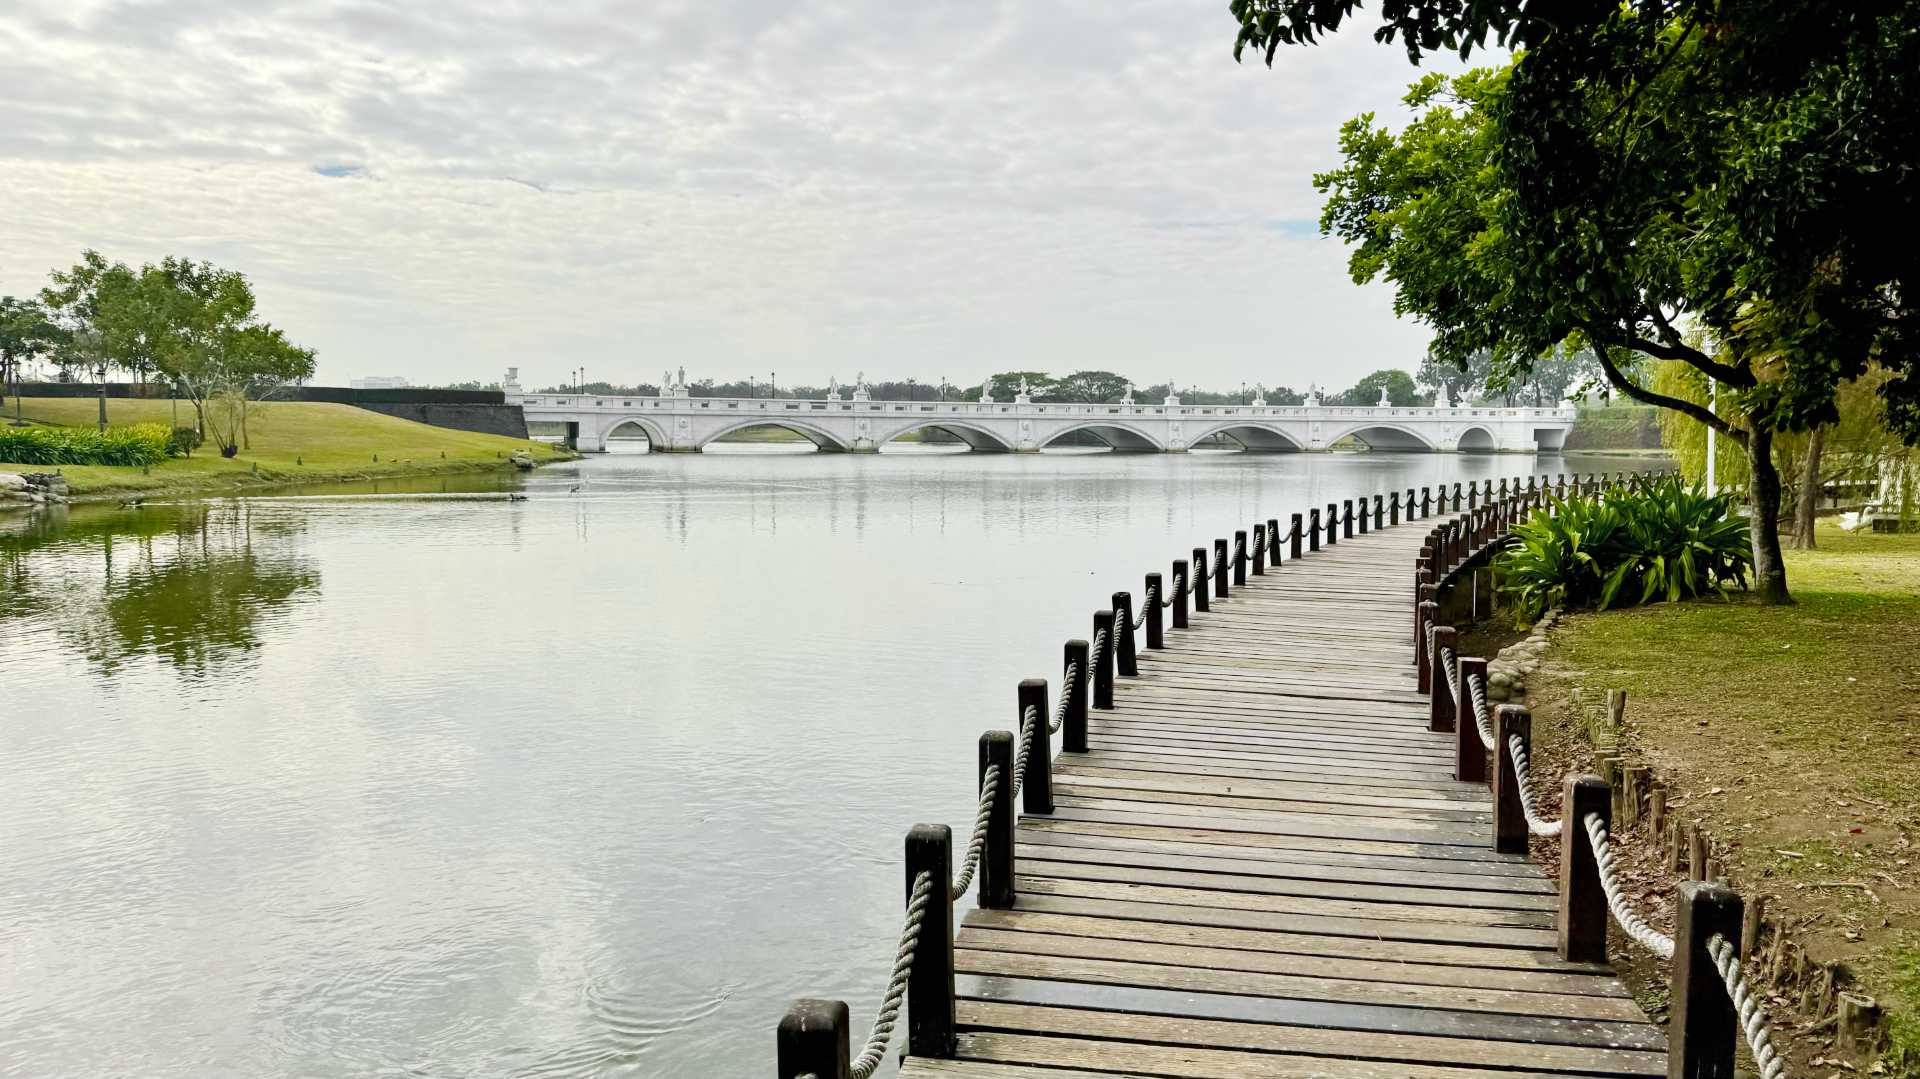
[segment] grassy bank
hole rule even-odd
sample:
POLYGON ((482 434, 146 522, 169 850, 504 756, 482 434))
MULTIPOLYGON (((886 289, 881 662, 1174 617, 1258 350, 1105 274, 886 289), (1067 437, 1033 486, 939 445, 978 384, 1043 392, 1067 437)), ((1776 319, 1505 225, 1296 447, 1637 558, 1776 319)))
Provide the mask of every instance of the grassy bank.
MULTIPOLYGON (((250 446, 231 459, 222 459, 210 444, 196 450, 191 458, 175 458, 154 467, 60 466, 76 498, 122 495, 218 494, 258 487, 509 468, 507 455, 525 448, 541 463, 568 456, 556 447, 499 436, 443 429, 338 404, 301 402, 266 402, 253 406, 249 421, 250 446)), ((26 422, 62 426, 90 426, 97 422, 98 402, 92 399, 26 398, 21 410, 26 422)), ((113 426, 143 422, 174 423, 172 401, 109 400, 108 419, 113 426)), ((0 462, 0 471, 26 472, 53 471, 50 467, 0 462)), ((181 425, 192 424, 192 410, 183 403, 180 407, 181 425)), ((8 398, 3 422, 13 422, 13 400, 8 398)))
MULTIPOLYGON (((1746 895, 1766 895, 1768 915, 1820 964, 1841 963, 1889 1011, 1894 1043, 1889 1074, 1920 1074, 1920 722, 1920 535, 1845 534, 1828 524, 1818 533, 1819 550, 1786 553, 1796 605, 1767 608, 1747 601, 1682 603, 1571 617, 1553 633, 1554 647, 1531 689, 1546 775, 1593 766, 1584 738, 1587 715, 1609 687, 1628 690, 1630 705, 1620 751, 1630 763, 1648 763, 1667 783, 1673 811, 1723 841, 1728 878, 1746 895)), ((1671 909, 1671 883, 1653 850, 1634 858, 1645 911, 1671 909)), ((1815 1023, 1785 1030, 1800 1062, 1825 1054, 1831 1031, 1815 1023)))

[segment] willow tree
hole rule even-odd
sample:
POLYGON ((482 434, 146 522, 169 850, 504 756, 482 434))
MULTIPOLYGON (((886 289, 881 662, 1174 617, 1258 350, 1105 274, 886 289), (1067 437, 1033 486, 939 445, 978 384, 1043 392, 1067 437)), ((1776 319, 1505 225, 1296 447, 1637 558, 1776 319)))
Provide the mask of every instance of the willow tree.
MULTIPOLYGON (((1749 460, 1756 589, 1766 602, 1790 601, 1778 537, 1782 485, 1772 451, 1775 434, 1834 421, 1838 388, 1877 363, 1890 373, 1880 390, 1890 426, 1910 442, 1920 437, 1920 379, 1910 330, 1918 245, 1909 229, 1920 193, 1920 0, 1837 5, 1809 0, 1575 0, 1553 5, 1511 0, 1383 0, 1375 38, 1402 44, 1414 60, 1439 51, 1469 55, 1490 40, 1518 51, 1502 68, 1417 81, 1406 100, 1421 114, 1397 134, 1364 115, 1342 128, 1343 167, 1315 179, 1328 198, 1321 227, 1354 245, 1350 268, 1357 281, 1385 278, 1396 286, 1398 310, 1434 327, 1433 357, 1463 368, 1484 351, 1496 385, 1524 379, 1539 356, 1569 341, 1592 349, 1607 383, 1626 396, 1690 416, 1740 444, 1749 460), (1683 363, 1717 384, 1728 415, 1656 390, 1627 361, 1641 357, 1683 363), (1690 327, 1716 343, 1712 352, 1689 343, 1690 327)), ((1232 0, 1241 27, 1235 54, 1252 45, 1272 63, 1283 45, 1310 44, 1357 14, 1355 0, 1232 0)))

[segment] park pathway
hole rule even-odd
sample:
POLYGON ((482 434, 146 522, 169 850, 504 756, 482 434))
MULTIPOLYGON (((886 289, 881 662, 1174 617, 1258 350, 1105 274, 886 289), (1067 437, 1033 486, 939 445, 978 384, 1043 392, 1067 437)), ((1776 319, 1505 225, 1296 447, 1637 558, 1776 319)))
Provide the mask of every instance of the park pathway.
POLYGON ((1665 1075, 1666 1043, 1608 968, 1556 958, 1555 883, 1525 856, 1495 853, 1486 786, 1453 780, 1453 735, 1428 731, 1428 698, 1416 689, 1411 622, 1413 565, 1428 526, 1411 523, 1355 536, 1250 579, 1183 629, 1166 630, 1166 649, 1139 651, 1139 677, 1116 680, 1114 709, 1090 714, 1088 753, 1060 753, 1053 762, 1054 813, 1022 816, 1016 828, 1014 906, 970 911, 955 937, 957 1053, 954 1059, 907 1058, 900 1073, 912 1079, 1090 1079, 1125 1075, 1255 1079, 1665 1075))

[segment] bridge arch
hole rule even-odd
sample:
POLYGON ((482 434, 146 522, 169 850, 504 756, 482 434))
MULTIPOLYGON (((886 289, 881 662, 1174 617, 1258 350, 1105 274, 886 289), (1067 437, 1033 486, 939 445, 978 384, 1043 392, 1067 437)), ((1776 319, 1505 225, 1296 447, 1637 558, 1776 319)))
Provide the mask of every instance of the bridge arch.
POLYGON ((1137 427, 1111 421, 1101 420, 1069 424, 1051 432, 1038 441, 1037 448, 1045 449, 1067 435, 1082 432, 1088 433, 1106 443, 1114 452, 1162 452, 1165 448, 1161 442, 1137 427))
POLYGON ((632 416, 616 417, 600 431, 600 443, 603 448, 612 440, 633 437, 622 433, 622 428, 632 428, 647 440, 650 452, 657 452, 665 448, 667 442, 665 432, 652 421, 632 416))
POLYGON ((971 423, 942 418, 931 418, 914 421, 894 430, 876 441, 882 445, 914 432, 932 428, 939 429, 958 438, 966 444, 971 452, 1012 452, 1015 448, 1001 437, 985 427, 971 423))
POLYGON ((1439 448, 1425 435, 1410 427, 1390 423, 1372 422, 1361 422, 1335 432, 1325 441, 1330 446, 1347 437, 1353 437, 1374 451, 1395 452, 1434 452, 1439 448))
POLYGON ((1220 423, 1192 439, 1189 445, 1195 445, 1216 435, 1224 435, 1240 443, 1248 453, 1303 452, 1306 448, 1296 436, 1277 425, 1242 421, 1220 423))
POLYGON ((703 452, 715 442, 731 434, 753 427, 778 427, 803 436, 814 443, 820 452, 847 452, 850 448, 831 432, 820 426, 807 422, 781 416, 765 416, 745 419, 728 425, 705 436, 698 445, 698 449, 703 452))
POLYGON ((1476 425, 1463 430, 1455 444, 1458 452, 1494 452, 1497 448, 1497 443, 1491 431, 1484 426, 1476 425))

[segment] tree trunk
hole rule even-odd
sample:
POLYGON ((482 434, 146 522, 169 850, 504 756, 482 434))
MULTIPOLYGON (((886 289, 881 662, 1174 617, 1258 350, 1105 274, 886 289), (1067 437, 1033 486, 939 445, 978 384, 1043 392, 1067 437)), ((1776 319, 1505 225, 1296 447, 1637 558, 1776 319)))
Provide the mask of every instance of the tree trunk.
POLYGON ((1820 470, 1824 441, 1824 427, 1815 427, 1810 433, 1807 449, 1798 485, 1793 526, 1793 545, 1800 549, 1812 549, 1816 547, 1815 526, 1819 498, 1821 491, 1820 470))
POLYGON ((1749 489, 1750 507, 1750 531, 1754 557, 1755 590, 1762 603, 1773 605, 1793 603, 1789 593, 1778 531, 1781 497, 1780 477, 1771 454, 1773 431, 1757 426, 1751 431, 1747 446, 1751 477, 1749 489))

